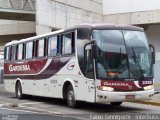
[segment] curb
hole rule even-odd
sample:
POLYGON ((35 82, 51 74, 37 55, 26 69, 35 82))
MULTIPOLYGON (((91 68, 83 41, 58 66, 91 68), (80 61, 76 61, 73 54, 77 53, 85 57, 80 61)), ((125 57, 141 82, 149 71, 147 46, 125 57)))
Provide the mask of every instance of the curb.
POLYGON ((160 106, 160 102, 153 101, 141 100, 138 100, 134 101, 129 101, 129 102, 142 104, 152 105, 156 106, 160 106))

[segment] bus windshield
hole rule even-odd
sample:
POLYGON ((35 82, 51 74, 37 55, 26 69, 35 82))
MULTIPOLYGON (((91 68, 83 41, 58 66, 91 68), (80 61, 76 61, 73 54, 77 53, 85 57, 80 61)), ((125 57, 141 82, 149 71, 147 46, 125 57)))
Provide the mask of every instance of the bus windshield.
POLYGON ((96 55, 97 53, 96 64, 96 68, 97 78, 101 79, 110 78, 128 78, 141 79, 145 77, 152 77, 152 73, 151 56, 146 37, 144 32, 139 31, 119 30, 93 30, 93 37, 96 41, 97 48, 96 55))

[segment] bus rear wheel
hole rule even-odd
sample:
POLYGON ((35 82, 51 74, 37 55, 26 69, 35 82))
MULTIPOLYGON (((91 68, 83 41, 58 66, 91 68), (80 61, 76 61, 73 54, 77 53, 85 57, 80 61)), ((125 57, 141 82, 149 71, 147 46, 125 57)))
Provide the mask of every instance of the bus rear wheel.
POLYGON ((111 102, 110 101, 111 105, 115 106, 119 106, 123 103, 121 102, 111 102))
POLYGON ((68 106, 73 108, 77 107, 77 101, 75 100, 75 96, 74 91, 72 85, 69 85, 67 89, 67 102, 68 106))
POLYGON ((23 97, 22 89, 21 84, 19 81, 16 85, 16 96, 18 99, 22 99, 23 97))

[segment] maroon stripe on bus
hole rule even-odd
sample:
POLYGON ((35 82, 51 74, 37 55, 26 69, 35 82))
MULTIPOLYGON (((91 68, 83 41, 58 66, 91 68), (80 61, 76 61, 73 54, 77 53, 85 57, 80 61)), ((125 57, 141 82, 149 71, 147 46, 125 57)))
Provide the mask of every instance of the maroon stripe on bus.
MULTIPOLYGON (((8 70, 7 68, 4 75, 4 79, 18 79, 16 78, 25 79, 29 79, 31 80, 38 79, 36 80, 41 79, 46 79, 52 77, 54 75, 61 69, 66 65, 71 58, 72 57, 64 57, 60 58, 59 57, 52 59, 52 60, 48 67, 43 71, 39 74, 35 75, 37 73, 41 71, 45 65, 47 61, 47 59, 43 59, 45 60, 43 62, 39 62, 42 60, 37 61, 37 63, 36 63, 32 61, 32 64, 30 64, 31 66, 31 71, 34 72, 30 74, 32 75, 26 75, 28 74, 31 72, 24 72, 20 71, 22 72, 19 71, 11 74, 12 73, 8 72, 9 67, 8 70), (37 68, 34 68, 35 66, 37 68), (17 75, 18 73, 20 75, 17 75), (11 76, 6 76, 9 75, 11 76), (32 67, 33 65, 34 67, 32 67), (16 75, 14 75, 15 73, 16 75)), ((7 64, 6 67, 8 67, 7 64)))

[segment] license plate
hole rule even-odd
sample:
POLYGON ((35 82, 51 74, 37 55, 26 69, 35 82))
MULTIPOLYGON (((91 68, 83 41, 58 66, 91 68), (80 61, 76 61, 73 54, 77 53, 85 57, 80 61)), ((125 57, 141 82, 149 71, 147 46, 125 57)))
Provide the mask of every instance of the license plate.
POLYGON ((126 95, 125 98, 126 99, 128 100, 135 99, 135 95, 126 95))

